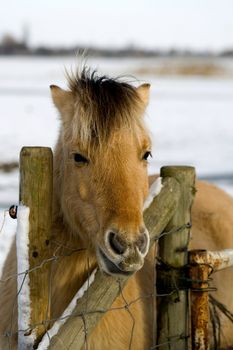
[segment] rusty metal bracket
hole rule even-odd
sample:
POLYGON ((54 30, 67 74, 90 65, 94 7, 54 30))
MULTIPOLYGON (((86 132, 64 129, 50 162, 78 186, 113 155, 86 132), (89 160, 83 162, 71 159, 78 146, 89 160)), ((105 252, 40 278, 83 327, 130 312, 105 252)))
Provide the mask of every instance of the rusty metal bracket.
POLYGON ((191 282, 190 301, 191 299, 191 321, 192 343, 192 350, 209 350, 209 339, 208 335, 209 319, 209 305, 208 303, 210 287, 209 286, 209 276, 212 271, 208 262, 208 254, 206 250, 197 250, 189 252, 189 275, 191 282))

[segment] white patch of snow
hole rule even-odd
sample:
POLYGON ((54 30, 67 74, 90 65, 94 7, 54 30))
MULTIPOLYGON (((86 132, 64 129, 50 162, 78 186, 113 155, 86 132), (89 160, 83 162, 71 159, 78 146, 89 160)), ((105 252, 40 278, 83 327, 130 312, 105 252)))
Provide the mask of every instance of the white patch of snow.
POLYGON ((154 199, 160 192, 163 186, 162 182, 162 178, 160 177, 158 177, 151 186, 149 190, 149 194, 144 203, 144 207, 143 209, 145 210, 150 206, 154 199))
POLYGON ((12 219, 9 215, 8 209, 4 210, 0 210, 0 278, 1 278, 4 265, 6 259, 13 241, 14 237, 15 237, 17 220, 12 219))
POLYGON ((38 350, 46 350, 48 347, 50 343, 50 339, 57 334, 61 326, 65 323, 68 318, 69 315, 71 315, 77 303, 77 300, 81 298, 87 290, 92 283, 94 282, 95 276, 97 269, 95 269, 88 278, 83 285, 78 291, 70 303, 61 316, 60 319, 55 322, 51 329, 47 331, 47 332, 42 339, 38 347, 38 350))
MULTIPOLYGON (((17 251, 17 257, 18 279, 18 330, 24 330, 28 328, 30 323, 30 299, 29 278, 29 274, 19 274, 22 272, 29 270, 29 219, 30 209, 27 207, 21 205, 18 207, 17 218, 16 247, 17 251)), ((24 336, 23 332, 19 332, 18 337, 18 348, 21 350, 31 349, 35 339, 35 335, 33 331, 29 336, 24 336)))
MULTIPOLYGON (((149 74, 137 77, 151 83, 151 99, 145 116, 147 127, 151 135, 153 147, 152 152, 155 156, 149 163, 149 174, 156 174, 162 165, 192 165, 196 167, 198 177, 202 176, 221 175, 219 180, 209 180, 233 194, 233 164, 232 160, 233 148, 233 98, 233 79, 229 79, 198 77, 161 77, 149 74), (228 175, 226 182, 222 175, 228 175)), ((25 145, 29 146, 41 145, 53 147, 57 138, 59 127, 59 119, 55 108, 52 103, 48 86, 52 83, 60 86, 65 87, 64 71, 63 67, 75 66, 75 59, 62 57, 52 58, 45 58, 11 57, 13 58, 0 57, 0 101, 2 114, 0 132, 1 145, 0 152, 0 162, 9 162, 18 160, 18 155, 21 147, 25 145)), ((100 73, 117 75, 134 74, 146 65, 152 73, 155 62, 150 59, 126 59, 122 60, 101 58, 88 60, 91 67, 98 67, 100 73)), ((18 170, 11 173, 0 172, 0 206, 4 207, 18 201, 18 170)), ((223 59, 221 65, 232 64, 232 61, 223 59)))

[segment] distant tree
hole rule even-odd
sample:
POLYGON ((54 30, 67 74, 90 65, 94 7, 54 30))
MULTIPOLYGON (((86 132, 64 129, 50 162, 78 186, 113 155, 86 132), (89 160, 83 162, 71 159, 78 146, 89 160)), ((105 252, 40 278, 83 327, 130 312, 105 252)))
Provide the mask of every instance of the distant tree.
POLYGON ((8 33, 7 33, 3 35, 2 40, 2 46, 7 47, 14 47, 18 45, 19 43, 16 38, 12 35, 8 33))
POLYGON ((22 53, 26 51, 26 45, 22 42, 16 39, 12 34, 8 33, 7 33, 3 35, 0 45, 0 53, 7 54, 9 54, 22 53))

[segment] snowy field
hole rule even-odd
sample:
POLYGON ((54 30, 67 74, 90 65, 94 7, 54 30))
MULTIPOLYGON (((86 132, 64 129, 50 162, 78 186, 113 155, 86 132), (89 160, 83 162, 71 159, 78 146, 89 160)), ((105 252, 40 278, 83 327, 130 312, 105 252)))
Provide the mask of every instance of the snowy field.
MULTIPOLYGON (((199 177, 210 179, 233 195, 233 80, 225 78, 181 77, 169 77, 152 75, 136 76, 139 82, 150 82, 152 86, 151 93, 151 100, 146 117, 148 126, 153 140, 153 158, 150 163, 150 173, 158 172, 161 165, 183 164, 195 166, 199 177)), ((49 84, 57 84, 65 88, 64 67, 75 67, 75 59, 65 58, 40 58, 0 57, 0 104, 1 108, 0 119, 0 164, 17 161, 22 146, 54 146, 58 134, 59 122, 57 113, 50 99, 49 84)), ((92 59, 87 62, 102 73, 113 75, 134 74, 143 67, 149 67, 154 64, 154 60, 130 59, 92 59)), ((0 172, 0 207, 4 208, 18 202, 18 171, 7 172, 0 172)))

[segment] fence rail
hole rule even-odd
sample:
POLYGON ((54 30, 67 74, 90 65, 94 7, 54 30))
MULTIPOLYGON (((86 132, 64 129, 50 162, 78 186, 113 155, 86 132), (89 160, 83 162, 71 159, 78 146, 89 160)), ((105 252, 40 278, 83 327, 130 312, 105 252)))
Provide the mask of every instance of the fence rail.
MULTIPOLYGON (((19 348, 26 349, 36 348, 41 349, 57 349, 61 348, 78 350, 88 346, 88 338, 102 317, 107 312, 116 310, 111 306, 119 294, 125 302, 121 309, 128 313, 132 319, 132 330, 129 336, 129 350, 131 346, 135 322, 130 310, 131 305, 148 298, 157 298, 157 325, 154 330, 154 345, 149 349, 176 350, 188 349, 191 345, 193 350, 209 350, 208 330, 210 321, 209 310, 209 293, 211 289, 209 285, 210 274, 219 270, 233 266, 233 249, 214 252, 204 250, 188 251, 191 222, 190 211, 195 192, 195 170, 191 167, 165 167, 161 169, 161 174, 163 186, 161 192, 154 198, 149 207, 144 210, 144 220, 150 234, 152 248, 155 241, 159 241, 158 253, 156 266, 157 272, 157 290, 152 294, 142 296, 135 300, 125 301, 123 289, 128 279, 117 279, 110 276, 106 276, 99 271, 94 271, 82 289, 76 295, 62 315, 57 319, 50 319, 51 287, 51 277, 49 266, 64 256, 78 254, 80 250, 66 247, 62 254, 52 254, 50 247, 50 232, 52 212, 52 154, 50 148, 34 148, 22 148, 20 160, 20 203, 30 209, 29 220, 29 243, 28 256, 29 266, 23 269, 20 261, 17 274, 8 276, 1 280, 1 284, 18 277, 18 290, 17 294, 19 315, 18 324, 19 348), (31 304, 29 318, 25 319, 23 309, 31 304), (29 294, 22 293, 24 288, 29 288, 29 294), (191 303, 189 312, 189 293, 191 303), (25 294, 30 298, 25 300, 25 294)), ((22 247, 28 245, 24 237, 18 231, 17 244, 20 248, 17 260, 21 260, 22 247)), ((11 324, 10 330, 7 335, 9 338, 14 335, 11 324)))

